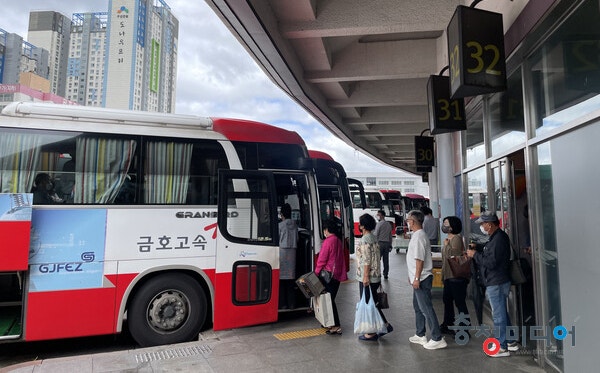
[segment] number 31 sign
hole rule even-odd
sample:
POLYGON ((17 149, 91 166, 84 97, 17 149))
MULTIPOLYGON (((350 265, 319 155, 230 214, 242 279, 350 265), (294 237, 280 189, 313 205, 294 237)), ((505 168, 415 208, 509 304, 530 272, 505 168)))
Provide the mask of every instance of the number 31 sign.
POLYGON ((506 90, 506 71, 502 14, 477 9, 464 6, 458 6, 447 28, 450 77, 451 88, 450 93, 452 98, 457 98, 497 92, 506 90))

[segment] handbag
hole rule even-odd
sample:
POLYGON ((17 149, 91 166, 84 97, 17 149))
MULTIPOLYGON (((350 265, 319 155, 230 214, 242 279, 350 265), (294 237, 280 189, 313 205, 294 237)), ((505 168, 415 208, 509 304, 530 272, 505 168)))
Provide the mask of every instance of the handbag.
POLYGON ((516 258, 518 259, 512 259, 510 262, 509 273, 512 285, 518 285, 523 284, 528 281, 527 280, 522 268, 520 261, 520 259, 516 258))
POLYGON ((388 295, 383 289, 384 288, 380 285, 377 291, 377 305, 378 305, 380 309, 387 309, 389 308, 388 295))
POLYGON ((387 328, 376 306, 369 285, 363 289, 364 290, 360 300, 356 305, 356 309, 354 327, 354 334, 387 333, 387 328), (365 299, 365 295, 368 290, 370 295, 368 304, 365 299))
POLYGON ((519 285, 528 281, 523 271, 520 260, 514 249, 511 244, 512 257, 510 261, 509 274, 511 281, 512 285, 519 285))
POLYGON ((460 256, 453 256, 448 258, 447 262, 450 267, 452 273, 455 278, 459 278, 470 279, 471 277, 471 260, 473 259, 465 255, 460 256))
POLYGON ((319 278, 323 281, 324 284, 329 284, 333 277, 333 272, 328 271, 322 268, 319 274, 319 278))

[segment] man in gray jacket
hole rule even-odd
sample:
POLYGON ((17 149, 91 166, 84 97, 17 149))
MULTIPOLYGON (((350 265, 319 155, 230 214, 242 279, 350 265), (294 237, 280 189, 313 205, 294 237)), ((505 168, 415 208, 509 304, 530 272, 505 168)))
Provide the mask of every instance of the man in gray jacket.
POLYGON ((385 213, 382 209, 377 212, 377 218, 378 222, 373 232, 372 233, 377 239, 380 250, 381 257, 383 260, 383 273, 384 279, 388 279, 389 269, 389 254, 392 248, 392 223, 385 220, 385 213))

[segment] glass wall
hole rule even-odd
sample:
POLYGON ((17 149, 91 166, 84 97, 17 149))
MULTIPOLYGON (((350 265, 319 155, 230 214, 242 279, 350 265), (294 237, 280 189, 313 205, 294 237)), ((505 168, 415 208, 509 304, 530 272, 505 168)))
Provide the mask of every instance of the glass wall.
MULTIPOLYGON (((535 172, 538 177, 537 184, 540 186, 534 198, 540 202, 534 205, 537 206, 536 216, 542 216, 541 223, 541 235, 536 257, 539 266, 541 290, 540 301, 542 308, 544 323, 552 328, 562 323, 560 307, 560 300, 558 263, 554 203, 554 198, 552 178, 552 166, 549 142, 537 147, 537 166, 535 172)), ((548 357, 554 365, 562 369, 562 360, 558 357, 556 345, 546 346, 548 357)))
POLYGON ((522 78, 520 69, 507 78, 507 91, 496 93, 489 98, 489 106, 490 130, 492 156, 498 155, 508 150, 519 146, 523 146, 526 138, 525 133, 525 125, 523 113, 523 99, 522 78))
POLYGON ((533 55, 529 60, 531 75, 536 135, 544 134, 567 123, 575 116, 579 116, 597 109, 600 105, 600 98, 597 94, 600 90, 600 33, 597 28, 600 23, 599 1, 589 1, 584 2, 575 13, 567 19, 533 55))
POLYGON ((483 111, 481 105, 480 105, 470 113, 467 118, 466 143, 466 166, 468 167, 480 164, 485 161, 486 156, 485 151, 483 127, 483 111))
POLYGON ((467 205, 469 210, 468 213, 470 221, 468 230, 469 236, 469 242, 476 242, 485 243, 487 240, 487 236, 482 233, 479 228, 479 224, 473 222, 482 214, 480 213, 488 210, 487 179, 485 167, 482 167, 467 173, 467 186, 468 200, 467 205))

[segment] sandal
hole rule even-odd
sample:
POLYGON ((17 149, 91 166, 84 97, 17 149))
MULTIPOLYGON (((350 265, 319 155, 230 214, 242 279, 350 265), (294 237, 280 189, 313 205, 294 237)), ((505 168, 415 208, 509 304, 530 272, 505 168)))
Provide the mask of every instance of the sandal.
POLYGON ((338 326, 335 330, 333 327, 326 330, 326 334, 331 335, 341 335, 342 333, 342 329, 339 327, 338 326))

